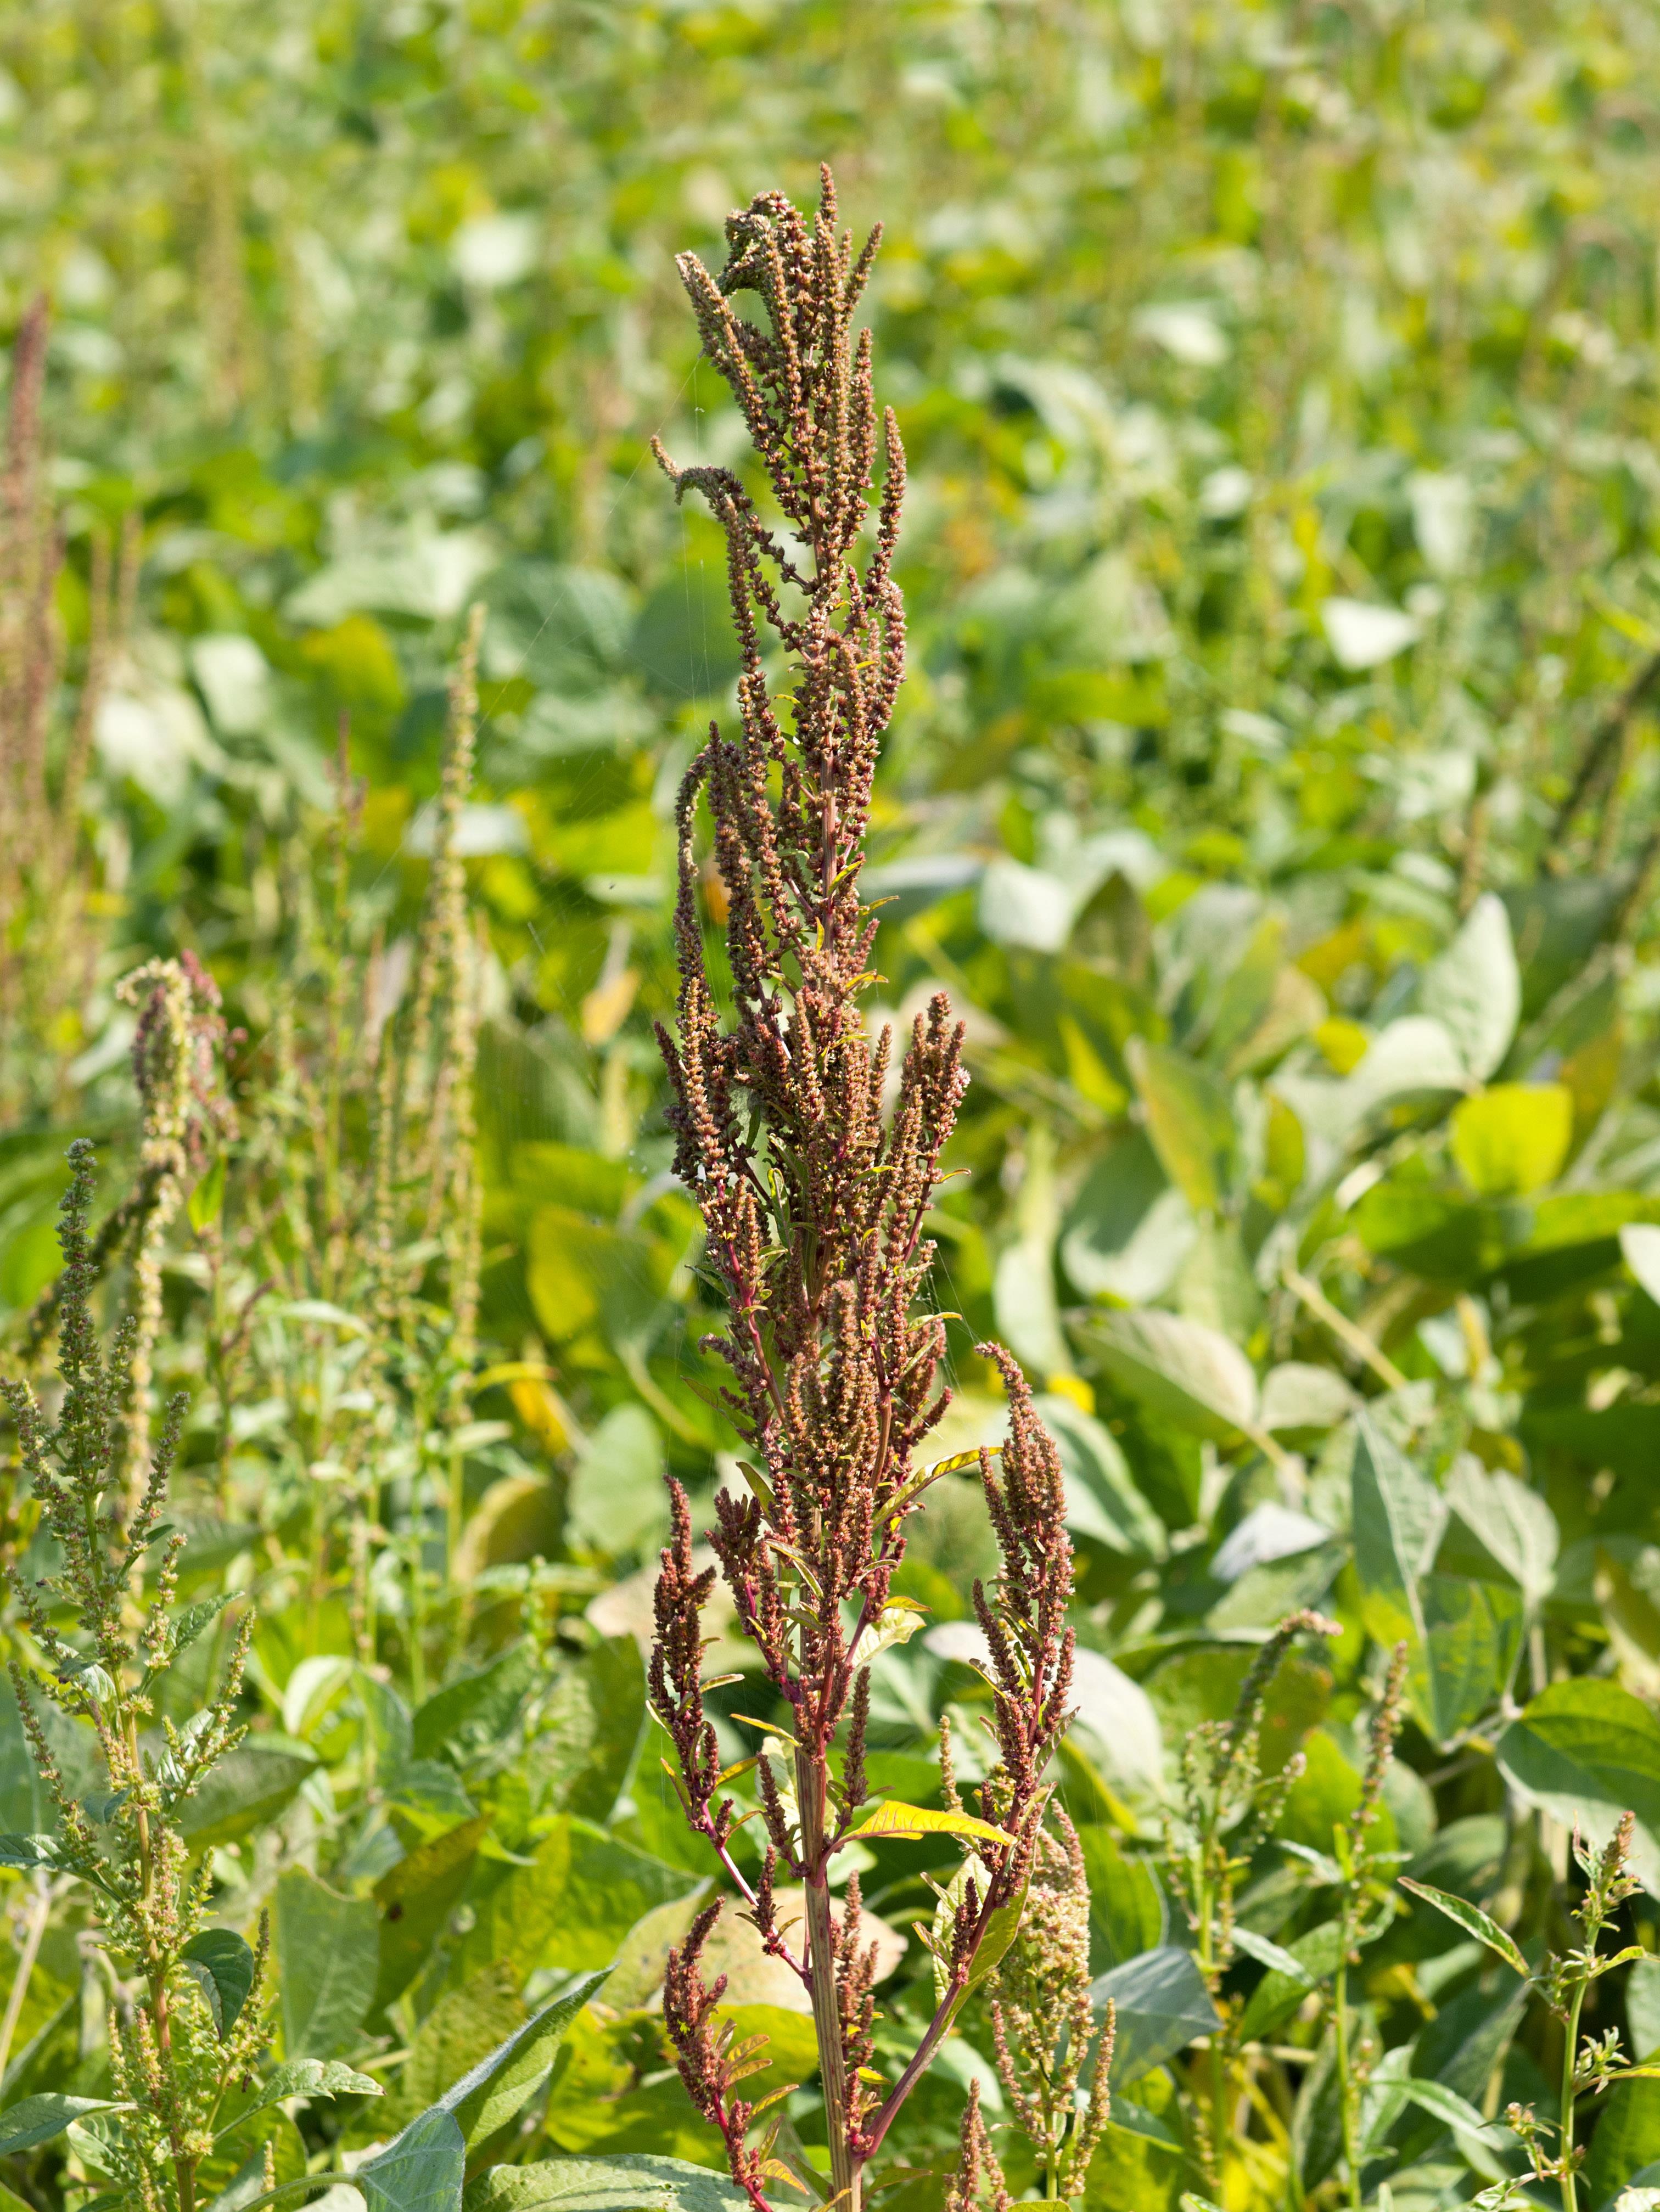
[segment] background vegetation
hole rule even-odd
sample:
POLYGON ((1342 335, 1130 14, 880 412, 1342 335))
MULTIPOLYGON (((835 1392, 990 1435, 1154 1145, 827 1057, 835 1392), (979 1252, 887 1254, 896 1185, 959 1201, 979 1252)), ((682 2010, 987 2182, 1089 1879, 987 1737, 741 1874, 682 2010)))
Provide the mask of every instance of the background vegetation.
MULTIPOLYGON (((1652 1951, 1660 1877, 1659 36, 1644 6, 65 4, 0 25, 0 319, 50 295, 41 496, 61 520, 39 801, 24 792, 39 600, 26 441, 13 456, 1 641, 9 782, 0 894, 0 1291, 8 1368, 49 1365, 64 1152, 88 1133, 103 1158, 111 1312, 133 1306, 149 1332, 144 1434, 187 1392, 173 1519, 187 1532, 183 1595, 240 1594, 179 1655, 180 1726, 258 1598, 233 1781, 191 1800, 189 1842, 221 1845, 209 1920, 250 1934, 272 1911, 276 2049, 371 2067, 386 2108, 361 2094, 265 2108, 279 2177, 386 2139, 540 2004, 621 1955, 512 2156, 636 2154, 715 2163, 661 2046, 656 1981, 708 1873, 659 1775, 637 1644, 671 1469, 704 1514, 737 1444, 709 1400, 695 1209, 669 1175, 654 1020, 672 1007, 672 793, 737 665, 721 551, 694 501, 677 509, 646 453, 739 462, 741 423, 696 358, 672 255, 717 259, 727 209, 771 184, 810 198, 822 157, 860 225, 888 227, 872 295, 879 397, 897 408, 911 464, 904 586, 912 661, 879 784, 867 895, 886 898, 875 965, 904 1021, 942 984, 968 1025, 971 1084, 936 1221, 958 1396, 942 1455, 1001 1433, 1000 1389, 970 1349, 994 1334, 1025 1369, 1066 1459, 1078 1553, 1081 1717, 1062 1759, 1092 1887, 1098 1975, 1195 1943, 1163 1840, 1189 1730, 1226 1718, 1253 1650, 1282 1615, 1318 1604, 1342 1633, 1292 1656, 1264 1729, 1265 1769, 1305 1759, 1238 1886, 1233 1948, 1146 1996, 1146 2035, 1122 2029, 1113 2121, 1085 2185, 1100 2206, 1173 2204, 1184 2189, 1268 2206, 1341 2186, 1342 2118, 1333 2083, 1332 1841, 1359 1800, 1389 1651, 1408 1644, 1407 1723, 1343 1924, 1371 1938, 1344 1999, 1371 2058, 1365 2189, 1452 2204, 1527 2162, 1402 2085, 1440 2083, 1489 2123, 1515 2098, 1555 2112, 1562 2028, 1461 1931, 1391 1885, 1393 1869, 1481 1903, 1529 1966, 1572 1942, 1567 1822, 1601 1843, 1631 1808, 1645 1886, 1624 1928, 1652 1951), (134 1095, 145 961, 192 957, 223 1000, 223 1078, 134 1095), (1220 2001, 1239 2071, 1230 2146, 1207 2166, 1197 2038, 1220 2001), (475 600, 484 613, 474 768, 464 681, 452 696, 475 600)), ((119 1978, 88 1939, 84 1885, 43 1863, 15 1875, 6 2105, 46 2092, 103 2099, 119 1978)), ((941 1483, 903 1570, 924 1632, 883 1656, 873 1774, 911 1803, 937 1790, 938 1716, 982 1694, 959 1626, 988 1540, 969 1485, 941 1483)), ((918 2094, 908 2201, 935 2203, 971 2079, 995 2112, 988 2029, 976 2011, 918 2094)), ((1660 2162, 1660 2080, 1587 2097, 1585 2203, 1660 2162)), ((22 2202, 77 2205, 109 2189, 94 2113, 3 2166, 22 2202)), ((956 1862, 948 1843, 885 1847, 866 1901, 903 1933, 956 1862)), ((1660 2048, 1660 1979, 1645 1959, 1594 1984, 1586 2032, 1660 2048)), ((14 1706, 0 1714, 0 1827, 52 1832, 14 1706)), ((57 1570, 40 1495, 15 1468, 3 1501, 7 1554, 26 1584, 57 1570)), ((734 1762, 763 1736, 739 1683, 714 1693, 734 1762)), ((733 2002, 778 2012, 765 1961, 733 1959, 733 2002)), ((800 2079, 805 2015, 772 2019, 780 2082, 800 2079)), ((207 987, 168 1002, 216 1067, 207 987)), ((924 2005, 914 1936, 885 2000, 924 2005)), ((813 2092, 788 2106, 811 2164, 813 2092)))

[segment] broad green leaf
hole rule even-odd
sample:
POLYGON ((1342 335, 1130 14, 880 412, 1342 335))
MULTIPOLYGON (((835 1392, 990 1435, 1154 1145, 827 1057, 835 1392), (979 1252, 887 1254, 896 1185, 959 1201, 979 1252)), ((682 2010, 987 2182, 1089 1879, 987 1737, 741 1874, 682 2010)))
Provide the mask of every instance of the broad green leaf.
POLYGON ((1417 990, 1419 1012, 1442 1022, 1453 1038, 1471 1078, 1485 1082, 1501 1063, 1513 1037, 1521 1008, 1521 981, 1508 915, 1499 896, 1488 892, 1479 898, 1447 950, 1426 969, 1417 990))
POLYGON ((222 1212, 227 1178, 228 1156, 222 1149, 218 1152, 206 1173, 197 1181, 191 1191, 186 1204, 187 1217, 192 1229, 200 1231, 217 1221, 222 1212))
POLYGON ((1493 1559, 1520 1587, 1530 1606, 1536 1607, 1550 1594, 1560 1542, 1555 1518, 1544 1499, 1511 1474, 1486 1473, 1467 1456, 1456 1462, 1448 1479, 1444 1494, 1452 1510, 1478 1540, 1493 1559))
POLYGON ((1168 1914, 1157 1873, 1148 1858, 1125 1853, 1110 1827, 1089 1823, 1076 1828, 1089 1885, 1091 1966, 1098 1972, 1124 1963, 1163 1944, 1168 1932, 1168 1914))
POLYGON ((626 1553, 654 1556, 654 1546, 666 1535, 668 1522, 663 1443, 656 1423, 643 1406, 629 1403, 614 1408, 604 1417, 581 1452, 570 1483, 567 1511, 569 1530, 582 1542, 609 1557, 626 1553))
POLYGON ((536 1733, 527 1750, 526 1767, 534 1795, 542 1808, 574 1814, 602 1823, 610 1817, 632 1766, 645 1716, 645 1674, 638 1644, 631 1636, 602 1639, 591 1650, 564 1661, 538 1717, 536 1733))
POLYGON ((1112 2064, 1113 2087, 1125 2086, 1183 2051, 1195 2037, 1215 2033, 1219 2019, 1192 1953, 1176 1946, 1165 1946, 1109 1971, 1091 1984, 1091 2002, 1098 2017, 1103 2016, 1109 2001, 1116 2008, 1116 2029, 1112 2064))
POLYGON ((1615 2201, 1616 2193, 1660 2159, 1660 2081, 1639 2079, 1618 2083, 1596 2102, 1600 2109, 1585 2166, 1583 2201, 1589 2206, 1607 2207, 1615 2201))
POLYGON ((1408 1680, 1414 1706, 1437 1741, 1447 1741, 1490 1712, 1510 1684, 1521 1653, 1525 1618, 1522 1598, 1504 1584, 1438 1573, 1424 1577, 1420 1592, 1425 1629, 1425 1644, 1412 1653, 1408 1680))
POLYGON ((202 1931, 185 1945, 180 1955, 183 1962, 201 1987, 213 2018, 216 2031, 222 2041, 239 2017, 254 1982, 255 1956, 246 1941, 234 1931, 211 1928, 202 1931))
POLYGON ((1064 1395, 1050 1394, 1038 1396, 1036 1408, 1060 1451, 1066 1488, 1067 1526, 1122 1554, 1162 1558, 1169 1547, 1164 1525, 1134 1482, 1121 1447, 1107 1427, 1064 1395))
POLYGON ((1445 1891, 1403 1875, 1399 1878, 1402 1887, 1431 1905, 1505 1961, 1517 1973, 1526 1978, 1530 1970, 1514 1939, 1477 1905, 1445 1891))
POLYGON ((1231 1192, 1238 1143, 1227 1085, 1209 1068, 1173 1049, 1135 1037, 1126 1050, 1126 1061, 1143 1105, 1148 1137, 1167 1176, 1195 1214, 1220 1212, 1231 1192))
POLYGON ((1012 1840, 1007 1832, 979 1818, 946 1808, 919 1808, 891 1801, 878 1808, 852 1834, 853 1839, 890 1838, 921 1839, 934 1834, 949 1834, 1006 1844, 1012 1840))
POLYGON ((700 1876, 653 1856, 593 1823, 564 1815, 536 1845, 527 1864, 490 1863, 481 1869, 471 1898, 475 1923, 454 1950, 452 1978, 467 1979, 498 1959, 514 1960, 526 1971, 538 1966, 581 1971, 611 1965, 624 1935, 648 1911, 696 1888, 700 1876))
POLYGON ((194 1850, 234 1841, 277 1818, 318 1764, 316 1755, 307 1746, 275 1734, 249 1736, 210 1769, 189 1797, 179 1802, 176 1815, 181 1832, 194 1850))
POLYGON ((1271 1368, 1262 1380, 1260 1413, 1261 1425, 1270 1432, 1303 1429, 1330 1429, 1346 1419, 1355 1408, 1355 1395, 1341 1375, 1329 1368, 1290 1360, 1271 1368))
POLYGON ((1566 1085, 1499 1085, 1462 1101, 1451 1115, 1450 1151, 1456 1164, 1468 1186, 1481 1197, 1505 1197, 1529 1194, 1554 1181, 1566 1159, 1573 1130, 1573 1099, 1566 1085))
POLYGON ((131 2107, 113 2101, 51 2093, 32 2096, 0 2114, 0 2155, 11 2155, 50 2141, 85 2115, 125 2110, 131 2107))
POLYGON ((748 2212, 748 2199, 724 2173, 673 2158, 632 2152, 607 2158, 565 2158, 493 2169, 467 2191, 466 2212, 748 2212))
POLYGON ((459 2212, 465 2163, 465 2148, 461 2128, 452 2112, 436 2107, 414 2120, 383 2152, 355 2171, 352 2180, 365 2199, 367 2212, 459 2212))
MULTIPOLYGON (((1332 1850, 1334 1826, 1346 1824, 1360 1802, 1363 1784, 1360 1771, 1347 1757, 1327 1728, 1317 1728, 1301 1744, 1305 1767, 1289 1790, 1276 1833, 1281 1841, 1292 1840, 1323 1854, 1332 1850)), ((1377 1807, 1371 1832, 1372 1846, 1378 1850, 1393 1850, 1398 1839, 1392 1812, 1386 1799, 1377 1807)))
POLYGON ((567 2027, 607 1980, 609 1968, 588 1974, 542 2008, 453 2086, 438 2100, 441 2108, 455 2115, 465 2145, 468 2172, 477 2171, 515 2124, 521 2112, 547 2081, 567 2027))
POLYGON ((1431 1565, 1444 1523, 1446 1507, 1435 1486, 1415 1471, 1369 1415, 1358 1418, 1351 1480, 1353 1542, 1365 1626, 1377 1641, 1387 1646, 1403 1638, 1421 1647, 1426 1632, 1418 1580, 1431 1565))
POLYGON ((1635 1223, 1621 1227, 1619 1232, 1620 1252, 1627 1267, 1651 1300, 1660 1304, 1660 1227, 1648 1223, 1635 1223))
POLYGON ((304 1298, 288 1302, 276 1308, 277 1314, 285 1319, 337 1328, 348 1335, 365 1336, 369 1334, 368 1324, 361 1317, 330 1302, 319 1298, 304 1298))
POLYGON ((1532 2001, 1532 1984, 1508 1973, 1499 1976, 1484 1975, 1441 2002, 1435 2016, 1417 2036, 1411 2070, 1418 2076, 1437 2080, 1479 2107, 1484 2102, 1490 2083, 1532 2001))
POLYGON ((380 1961, 380 1924, 373 1900, 339 1897, 304 1869, 293 1867, 279 1876, 275 1895, 274 1939, 284 2051, 290 2058, 332 2059, 354 2048, 375 1992, 380 1961))
POLYGON ((1153 1413, 1200 1435, 1224 1440, 1254 1425, 1257 1409, 1256 1377, 1250 1362, 1228 1338, 1200 1323, 1161 1310, 1110 1311, 1091 1316, 1090 1332, 1109 1377, 1153 1413))
POLYGON ((412 1723, 412 1751, 416 1759, 444 1757, 459 1764, 499 1743, 510 1729, 535 1680, 538 1667, 535 1644, 526 1638, 487 1666, 445 1685, 415 1710, 412 1723))
POLYGON ((467 1884, 489 1818, 481 1814, 422 1844, 376 1882, 374 1896, 380 1908, 378 1972, 371 2008, 371 2017, 401 1994, 422 1964, 467 1884))
MULTIPOLYGON (((683 1897, 654 1908, 628 1931, 620 1948, 606 1991, 606 2003, 622 2012, 647 2006, 662 1986, 669 1951, 682 1941, 697 1911, 707 1900, 709 1884, 705 1880, 683 1897)), ((724 1915, 716 1932, 726 1926, 730 1916, 724 1915)))
POLYGON ((64 1863, 61 1840, 50 1834, 0 1835, 0 1866, 23 1870, 59 1869, 64 1863))
POLYGON ((525 1975, 512 1961, 497 1960, 458 1985, 447 1989, 420 2021, 385 2113, 376 2115, 376 2132, 388 2138, 427 2109, 445 2101, 446 2093, 517 2033, 531 2016, 520 1994, 525 1975))
POLYGON ((1501 1768, 1516 1789, 1567 1826, 1577 1821, 1594 1848, 1605 1845, 1625 1809, 1636 1814, 1633 1869, 1651 1895, 1660 1895, 1660 1717, 1633 1693, 1606 1680, 1580 1677, 1552 1684, 1534 1698, 1499 1739, 1496 1752, 1501 1768))
POLYGON ((1156 1796, 1163 1784, 1165 1764, 1159 1717, 1146 1689, 1102 1654, 1082 1647, 1074 1653, 1073 1696, 1075 1711, 1071 1738, 1114 1784, 1134 1796, 1156 1796))
POLYGON ((1055 1247, 1060 1217, 1055 1172, 1055 1139, 1046 1124, 1038 1121, 1028 1133, 1025 1170, 1013 1206, 1014 1239, 1000 1253, 994 1274, 993 1304, 996 1332, 1030 1373, 1055 1374, 1070 1370, 1071 1354, 1061 1319, 1055 1277, 1055 1247))
POLYGON ((1067 1275, 1085 1297, 1106 1296, 1139 1304, 1158 1298, 1168 1290, 1196 1235, 1196 1224, 1185 1198, 1166 1176, 1146 1132, 1137 1129, 1112 1145, 1091 1170, 1063 1222, 1060 1249, 1067 1275))
POLYGON ((1660 2055, 1660 1958, 1651 1954, 1633 1962, 1627 1977, 1625 1993, 1630 2053, 1638 2062, 1651 2061, 1660 2055))

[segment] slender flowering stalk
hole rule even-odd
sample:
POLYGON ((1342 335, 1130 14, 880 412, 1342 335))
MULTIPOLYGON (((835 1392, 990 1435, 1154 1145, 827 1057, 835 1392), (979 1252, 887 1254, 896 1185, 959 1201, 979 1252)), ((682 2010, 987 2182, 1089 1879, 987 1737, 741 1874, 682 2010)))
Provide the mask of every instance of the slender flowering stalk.
POLYGON ((1071 1820, 1057 1808, 1053 1815, 1056 1832, 1041 1834, 1022 1928, 994 1976, 991 2013, 997 2069, 1016 2119, 1036 2148, 1045 2199, 1070 2200, 1080 2192, 1085 2175, 1110 2115, 1109 2078, 1116 2019, 1110 2003, 1099 2037, 1095 2036, 1089 1972, 1090 1899, 1081 1846, 1071 1820), (1094 2065, 1087 2093, 1080 2099, 1080 2086, 1092 2051, 1094 2065))
MULTIPOLYGON (((672 1485, 673 1530, 658 1586, 650 1686, 690 1824, 709 1842, 767 1949, 801 1975, 814 2012, 835 2198, 857 2212, 866 2169, 994 1946, 1010 1939, 1037 1850, 1045 1765, 1069 1717, 1071 1565, 1059 1464, 1018 1367, 994 1346, 1012 1418, 1000 1469, 982 1454, 980 1475, 1004 1566, 974 1602, 988 1648, 1000 1772, 984 1789, 976 1860, 934 1942, 944 1996, 912 2059, 885 2098, 868 2065, 873 1959, 855 1942, 856 1903, 832 1911, 830 1869, 868 1798, 863 1757, 872 1646, 931 1472, 918 1459, 947 1401, 936 1389, 946 1327, 917 1305, 933 1255, 923 1228, 963 1090, 962 1035, 942 994, 915 1023, 891 1115, 884 1115, 887 1045, 870 1042, 860 1013, 878 926, 858 887, 878 750, 903 675, 904 612, 892 574, 905 473, 897 423, 873 403, 870 333, 854 323, 878 240, 854 254, 827 171, 815 220, 771 192, 727 220, 728 259, 718 279, 690 255, 678 263, 707 355, 733 392, 770 489, 772 520, 731 470, 661 462, 678 493, 703 495, 726 533, 731 602, 742 654, 735 731, 712 727, 680 793, 677 1032, 659 1035, 670 1076, 677 1171, 702 1210, 708 1266, 726 1301, 724 1410, 745 1441, 746 1492, 717 1497, 713 1568, 696 1565, 685 1497, 672 1485), (756 1765, 765 1857, 757 1883, 744 1879, 729 1850, 737 1817, 702 1700, 701 1613, 719 1572, 788 1720, 790 1760, 756 1765), (721 890, 733 1012, 723 1021, 706 957, 700 910, 699 810, 707 805, 721 890), (805 1931, 781 1927, 773 1900, 781 1871, 806 1888, 805 1931), (764 320, 740 319, 731 302, 754 294, 764 320)), ((696 1959, 712 1918, 678 1953, 666 2013, 693 2101, 726 2135, 733 2174, 757 2205, 780 2165, 742 2140, 752 2115, 731 2094, 744 2064, 713 2033, 696 1959)))
POLYGON ((1201 2177, 1213 2193, 1221 2191, 1230 2130, 1231 2094, 1239 2054, 1239 2006, 1222 1995, 1222 1983, 1236 1955, 1234 1896, 1255 1847, 1272 1831, 1290 1788, 1304 1770, 1303 1756, 1296 1753, 1278 1776, 1263 1776, 1260 1761, 1260 1733, 1268 1693, 1281 1663, 1299 1634, 1336 1635, 1340 1626, 1305 1608, 1282 1620, 1262 1647, 1242 1683, 1233 1711, 1228 1721, 1202 1723, 1189 1733, 1183 1749, 1179 1808, 1166 1814, 1164 1853, 1167 1881, 1194 1933, 1195 1960, 1219 2011, 1219 2027, 1209 2039, 1207 2111, 1199 2147, 1201 2177))
POLYGON ((130 1505, 136 1505, 149 1447, 153 1412, 152 1359, 162 1319, 162 1259, 167 1236, 193 1179, 203 1170, 210 1139, 230 1134, 234 1116, 221 1085, 219 1060, 225 1033, 217 986, 188 951, 179 961, 152 961, 127 975, 116 988, 119 999, 139 1010, 131 1053, 142 1118, 138 1182, 146 1196, 137 1223, 132 1267, 134 1326, 128 1372, 130 1392, 120 1480, 130 1505))
POLYGON ((1353 2212, 1359 2212, 1361 2203, 1361 2102, 1371 2058, 1352 2051, 1347 1990, 1348 1969, 1359 1962, 1363 1912, 1369 1898, 1377 1887, 1371 1834, 1403 1717, 1403 1698, 1408 1655, 1405 1642, 1395 1645, 1383 1695, 1375 1711, 1370 1732, 1370 1750, 1360 1796, 1346 1826, 1335 1832, 1343 1875, 1340 1914, 1341 1943, 1331 1997, 1347 2199, 1353 2212))
POLYGON ((167 1407, 139 1498, 124 1515, 119 1493, 137 1326, 125 1324, 108 1358, 100 1346, 90 1302, 95 1279, 88 1224, 94 1181, 92 1145, 79 1139, 69 1148, 73 1180, 62 1204, 58 1412, 51 1423, 26 1383, 0 1385, 16 1429, 18 1452, 62 1564, 40 1583, 8 1576, 40 1664, 9 1669, 25 1734, 58 1820, 56 1834, 4 1838, 6 1862, 86 1886, 121 1996, 110 2014, 110 2059, 120 2121, 109 2150, 123 2202, 152 2212, 198 2212, 198 2171, 216 2144, 222 2106, 254 2068, 271 2028, 264 1993, 268 1937, 262 1920, 256 1946, 204 1925, 213 1908, 213 1854, 191 1851, 181 1808, 245 1733, 239 1715, 252 1616, 244 1612, 216 1689, 182 1728, 157 1715, 161 1684, 181 1655, 216 1620, 222 1599, 173 1611, 184 1536, 162 1517, 186 1401, 167 1407), (92 1735, 108 1788, 88 1796, 73 1788, 39 1717, 42 1697, 92 1735), (132 1595, 149 1559, 154 1590, 140 1609, 132 1595))

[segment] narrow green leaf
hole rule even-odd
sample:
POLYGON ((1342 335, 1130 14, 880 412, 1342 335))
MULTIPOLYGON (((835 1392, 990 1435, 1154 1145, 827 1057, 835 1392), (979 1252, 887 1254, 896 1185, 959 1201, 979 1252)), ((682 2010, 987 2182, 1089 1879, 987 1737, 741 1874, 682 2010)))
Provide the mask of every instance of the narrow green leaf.
POLYGON ((1402 1875, 1400 1886, 1436 1908, 1469 1935, 1492 1950, 1524 1979, 1529 1976, 1529 1965, 1511 1936, 1479 1907, 1446 1891, 1402 1875))
POLYGON ((1298 1983, 1304 1988, 1314 1987, 1316 1978, 1312 1972, 1289 1950, 1246 1928, 1236 1927, 1232 1935, 1236 1947, 1258 1963, 1298 1983))
POLYGON ((1464 2099, 1438 2081, 1410 2077, 1401 2085, 1408 2100, 1451 2127, 1471 2135, 1487 2143, 1503 2139, 1503 2132, 1484 2118, 1483 2115, 1464 2099))

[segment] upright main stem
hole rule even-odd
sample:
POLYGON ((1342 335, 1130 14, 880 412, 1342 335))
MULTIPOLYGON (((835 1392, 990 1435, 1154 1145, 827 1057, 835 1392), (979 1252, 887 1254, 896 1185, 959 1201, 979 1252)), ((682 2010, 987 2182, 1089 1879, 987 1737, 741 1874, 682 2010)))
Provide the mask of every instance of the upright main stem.
MULTIPOLYGON (((1575 2142, 1576 2057, 1580 2019, 1586 1984, 1582 1978, 1573 1990, 1566 2026, 1560 2090, 1560 2180, 1563 2212, 1577 2212, 1577 2179, 1574 2160, 1575 2142)), ((1594 1948, 1595 1935, 1590 1936, 1590 1945, 1594 1948)))
POLYGON ((795 1761, 802 1856, 805 1869, 810 1990, 816 2031, 834 2197, 833 2212, 860 2212, 862 2162, 854 2160, 848 2142, 848 2106, 840 2013, 835 1976, 835 1942, 825 1845, 826 1764, 801 1750, 795 1761))
POLYGON ((1357 2102, 1350 2062, 1347 1981, 1349 1930, 1346 1908, 1343 1927, 1344 1948, 1334 1977, 1335 2060, 1348 2203, 1353 2212, 1359 2212, 1361 2203, 1360 2165, 1357 2102))

